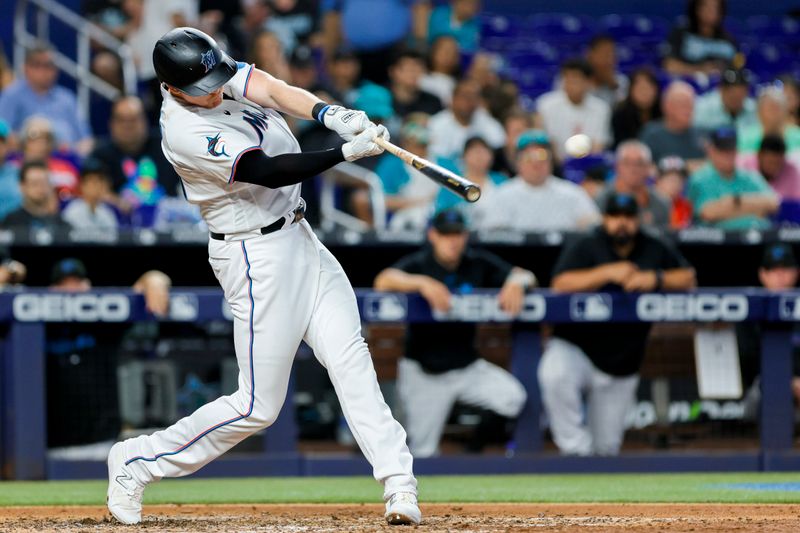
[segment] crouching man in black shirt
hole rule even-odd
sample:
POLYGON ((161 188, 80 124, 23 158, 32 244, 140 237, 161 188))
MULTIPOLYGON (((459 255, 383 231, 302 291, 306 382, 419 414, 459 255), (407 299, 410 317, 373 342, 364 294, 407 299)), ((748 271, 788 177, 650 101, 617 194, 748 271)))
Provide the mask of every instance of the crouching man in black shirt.
MULTIPOLYGON (((543 401, 554 440, 561 453, 572 455, 617 455, 623 439, 625 415, 633 404, 650 323, 597 323, 593 324, 565 324, 556 326, 540 363, 538 374, 543 401), (587 399, 584 422, 583 396, 587 399)), ((623 291, 636 292, 687 290, 695 287, 695 272, 680 253, 660 238, 640 230, 636 200, 632 196, 616 193, 608 198, 602 224, 564 249, 555 265, 552 287, 557 292, 623 291)))
MULTIPOLYGON (((443 322, 428 324, 410 324, 407 332, 405 358, 400 360, 398 371, 398 394, 405 410, 409 447, 415 457, 427 457, 436 454, 443 429, 455 401, 478 407, 507 419, 517 418, 524 405, 527 395, 521 383, 507 371, 480 358, 475 347, 476 327, 472 323, 443 322)), ((497 298, 500 308, 513 317, 521 311, 526 289, 535 285, 536 280, 532 272, 510 265, 493 254, 467 247, 468 234, 463 216, 456 211, 443 211, 436 215, 428 232, 429 246, 402 259, 376 277, 374 287, 380 291, 419 292, 435 311, 449 311, 452 294, 467 293, 474 288, 501 288, 497 298)))

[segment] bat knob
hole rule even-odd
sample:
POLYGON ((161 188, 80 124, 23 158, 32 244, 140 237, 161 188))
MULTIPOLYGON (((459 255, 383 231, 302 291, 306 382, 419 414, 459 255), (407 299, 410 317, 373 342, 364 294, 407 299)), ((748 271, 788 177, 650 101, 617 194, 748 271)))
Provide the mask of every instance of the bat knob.
POLYGON ((472 203, 476 202, 480 199, 481 195, 481 189, 477 186, 469 186, 465 192, 465 197, 467 201, 472 203))

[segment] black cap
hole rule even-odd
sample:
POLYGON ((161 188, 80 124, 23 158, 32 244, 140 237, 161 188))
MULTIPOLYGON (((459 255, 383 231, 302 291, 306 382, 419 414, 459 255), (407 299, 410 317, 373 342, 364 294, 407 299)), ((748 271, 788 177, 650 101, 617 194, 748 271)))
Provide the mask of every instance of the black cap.
POLYGON ((106 165, 102 161, 97 158, 89 156, 83 162, 81 166, 80 172, 80 176, 83 177, 90 174, 99 174, 107 176, 108 173, 106 165))
POLYGON ((433 218, 430 225, 439 232, 446 234, 462 233, 466 231, 466 221, 462 214, 456 210, 451 209, 438 212, 433 218))
POLYGON ((759 149, 759 152, 772 152, 781 154, 785 154, 787 150, 786 143, 781 135, 767 134, 763 136, 759 149))
POLYGON ((289 62, 292 67, 301 68, 310 68, 315 66, 314 61, 313 52, 310 47, 303 45, 295 47, 292 53, 289 62))
POLYGON ((73 258, 67 258, 56 263, 53 268, 51 274, 51 283, 56 284, 69 277, 76 277, 80 279, 87 279, 87 272, 84 264, 80 260, 73 258))
POLYGON ((713 146, 719 150, 729 151, 730 150, 735 150, 737 146, 737 133, 735 128, 729 126, 725 126, 717 129, 712 132, 709 139, 713 146))
POLYGON ((615 216, 617 215, 638 216, 638 205, 636 199, 631 195, 614 192, 608 197, 604 211, 605 214, 615 216))
POLYGON ((742 85, 749 86, 751 82, 751 78, 748 70, 728 68, 722 73, 720 82, 722 86, 731 86, 742 85))
POLYGON ((667 156, 658 161, 658 171, 659 175, 675 172, 682 174, 684 177, 688 176, 688 171, 684 159, 678 156, 667 156))
POLYGON ((792 247, 784 243, 775 243, 765 246, 764 253, 761 264, 761 268, 770 269, 782 267, 791 268, 797 267, 797 262, 793 252, 792 247))

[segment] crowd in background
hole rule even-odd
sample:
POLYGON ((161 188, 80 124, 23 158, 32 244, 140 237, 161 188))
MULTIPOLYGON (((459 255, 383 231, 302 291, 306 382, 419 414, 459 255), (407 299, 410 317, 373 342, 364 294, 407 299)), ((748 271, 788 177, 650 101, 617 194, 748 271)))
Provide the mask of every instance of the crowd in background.
MULTIPOLYGON (((754 71, 734 35, 726 31, 725 0, 689 0, 684 16, 662 42, 660 59, 620 68, 618 39, 605 32, 588 36, 548 79, 536 81, 548 90, 535 92, 508 74, 515 57, 496 51, 498 38, 479 0, 243 0, 239 2, 176 0, 85 0, 82 14, 131 45, 138 79, 138 93, 125 95, 110 103, 93 95, 90 121, 79 113, 75 92, 61 85, 51 49, 44 45, 27 50, 22 77, 12 80, 5 60, 0 67, 0 227, 48 227, 105 231, 127 226, 166 229, 177 224, 202 225, 198 211, 183 200, 179 178, 161 153, 158 126, 160 91, 150 58, 154 42, 178 24, 195 26, 214 36, 232 55, 329 101, 364 110, 374 122, 386 125, 396 143, 481 185, 482 201, 470 205, 388 154, 358 162, 378 176, 384 193, 389 228, 422 231, 433 214, 448 207, 461 210, 474 230, 573 231, 597 223, 607 198, 614 191, 636 196, 644 224, 662 231, 697 224, 729 229, 763 228, 800 222, 800 90, 793 76, 754 71), (588 137, 583 154, 567 148, 576 134, 588 137)), ((115 50, 94 47, 92 73, 123 91, 122 63, 115 50)), ((341 190, 336 199, 341 208, 368 223, 374 223, 373 195, 358 187, 341 190)), ((290 121, 304 150, 322 149, 338 142, 335 135, 313 121, 290 121)), ((314 206, 319 192, 319 180, 304 184, 303 196, 314 206)))

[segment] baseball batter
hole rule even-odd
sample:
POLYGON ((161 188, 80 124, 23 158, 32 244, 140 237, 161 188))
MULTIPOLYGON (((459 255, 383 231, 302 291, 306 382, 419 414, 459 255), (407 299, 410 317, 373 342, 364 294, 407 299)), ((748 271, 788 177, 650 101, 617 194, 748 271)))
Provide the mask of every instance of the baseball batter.
POLYGON ((300 196, 300 182, 342 161, 377 155, 383 151, 372 141, 378 136, 389 138, 386 130, 371 123, 363 112, 327 105, 306 91, 288 85, 251 65, 235 62, 207 35, 191 28, 178 28, 165 34, 154 47, 153 62, 162 85, 161 129, 163 151, 180 176, 188 200, 198 205, 210 230, 209 261, 234 315, 235 348, 240 370, 238 391, 204 406, 163 431, 115 444, 108 458, 109 475, 108 506, 114 517, 126 524, 140 523, 142 494, 146 485, 154 480, 191 474, 252 434, 271 425, 277 417, 286 394, 293 358, 301 340, 306 341, 327 369, 352 432, 373 469, 374 477, 383 484, 387 521, 391 524, 419 524, 421 517, 416 498, 416 482, 403 428, 395 421, 380 392, 368 349, 363 339, 354 293, 341 267, 303 219, 304 204, 300 196), (318 120, 347 140, 340 148, 303 153, 279 111, 301 118, 318 120))

